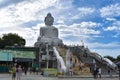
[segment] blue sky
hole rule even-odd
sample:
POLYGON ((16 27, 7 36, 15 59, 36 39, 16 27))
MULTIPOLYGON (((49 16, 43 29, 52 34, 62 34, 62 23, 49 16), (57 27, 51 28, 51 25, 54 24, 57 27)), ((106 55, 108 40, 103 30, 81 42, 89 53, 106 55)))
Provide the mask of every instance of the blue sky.
POLYGON ((120 54, 120 0, 0 0, 0 36, 5 33, 17 33, 21 36, 27 40, 26 46, 33 46, 36 41, 37 41, 37 37, 39 36, 39 29, 44 26, 44 18, 48 12, 51 12, 55 20, 54 25, 55 27, 59 29, 59 38, 63 40, 64 44, 71 45, 81 45, 81 40, 83 40, 85 46, 88 46, 91 51, 96 52, 103 56, 109 55, 115 57, 120 54))

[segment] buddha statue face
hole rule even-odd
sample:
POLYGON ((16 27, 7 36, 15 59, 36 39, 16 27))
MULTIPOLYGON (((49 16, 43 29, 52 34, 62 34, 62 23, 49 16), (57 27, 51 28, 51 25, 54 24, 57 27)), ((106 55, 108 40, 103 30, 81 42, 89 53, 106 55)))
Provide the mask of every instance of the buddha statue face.
POLYGON ((45 21, 45 25, 49 26, 53 25, 54 19, 51 14, 52 13, 48 13, 46 17, 45 18, 44 23, 45 21))

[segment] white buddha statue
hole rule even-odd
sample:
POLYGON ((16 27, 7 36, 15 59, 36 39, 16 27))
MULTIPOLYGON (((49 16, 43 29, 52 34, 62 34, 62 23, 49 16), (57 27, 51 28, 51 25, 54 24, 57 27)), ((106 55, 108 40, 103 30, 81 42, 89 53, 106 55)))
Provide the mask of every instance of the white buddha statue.
POLYGON ((38 43, 42 43, 42 44, 46 43, 51 44, 53 43, 55 45, 63 44, 62 40, 58 38, 58 29, 53 26, 54 19, 50 13, 48 13, 44 20, 45 24, 45 27, 41 27, 40 30, 40 34, 38 38, 37 43, 35 43, 36 47, 38 43))

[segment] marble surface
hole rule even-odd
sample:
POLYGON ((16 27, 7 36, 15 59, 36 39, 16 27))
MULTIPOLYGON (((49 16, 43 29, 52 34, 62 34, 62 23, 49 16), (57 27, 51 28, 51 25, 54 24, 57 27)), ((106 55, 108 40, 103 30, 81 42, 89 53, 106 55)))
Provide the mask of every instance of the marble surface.
POLYGON ((47 43, 50 44, 59 45, 63 44, 62 40, 58 38, 58 33, 59 35, 58 30, 57 28, 53 26, 54 19, 50 13, 48 13, 44 20, 45 24, 45 26, 40 28, 40 33, 36 43, 35 42, 35 46, 39 46, 39 44, 43 44, 47 43))

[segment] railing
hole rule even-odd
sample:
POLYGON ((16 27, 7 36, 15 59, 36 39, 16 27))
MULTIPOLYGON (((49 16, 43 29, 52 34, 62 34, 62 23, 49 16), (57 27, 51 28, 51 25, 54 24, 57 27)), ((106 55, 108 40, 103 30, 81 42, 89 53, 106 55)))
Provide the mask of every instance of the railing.
MULTIPOLYGON (((102 67, 103 65, 104 67, 106 70, 107 68, 105 68, 107 65, 108 61, 107 63, 102 56, 94 52, 89 52, 91 51, 87 50, 87 58, 85 52, 83 51, 87 49, 85 48, 80 46, 76 46, 74 47, 69 47, 71 48, 71 52, 75 53, 79 58, 80 59, 82 60, 80 61, 86 62, 84 63, 91 64, 94 58, 98 64, 99 63, 98 65, 102 67), (85 54, 85 58, 84 56, 85 54), (81 58, 81 56, 82 56, 82 57, 81 58)), ((115 64, 114 66, 112 65, 108 65, 109 68, 112 68, 116 73, 116 69, 114 68, 116 68, 115 64)))

